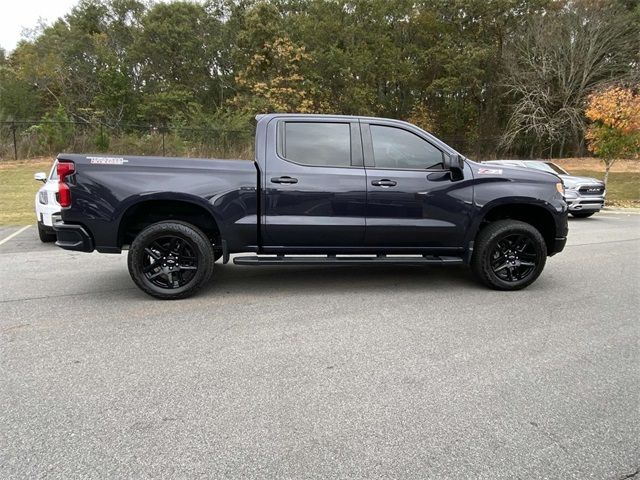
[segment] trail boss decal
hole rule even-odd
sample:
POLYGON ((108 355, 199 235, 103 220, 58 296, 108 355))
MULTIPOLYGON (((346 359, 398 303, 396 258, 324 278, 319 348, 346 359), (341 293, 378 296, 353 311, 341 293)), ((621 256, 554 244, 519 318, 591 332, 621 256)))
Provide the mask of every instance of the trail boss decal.
POLYGON ((86 157, 89 159, 91 164, 114 165, 123 165, 124 163, 128 163, 128 160, 120 157, 86 157))
POLYGON ((503 171, 502 169, 501 169, 480 168, 478 170, 479 175, 480 174, 485 174, 502 175, 503 171))

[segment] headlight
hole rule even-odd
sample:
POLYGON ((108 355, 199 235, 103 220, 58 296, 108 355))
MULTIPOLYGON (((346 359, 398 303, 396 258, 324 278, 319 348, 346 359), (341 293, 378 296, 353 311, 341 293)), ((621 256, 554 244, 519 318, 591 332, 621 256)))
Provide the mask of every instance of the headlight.
POLYGON ((45 190, 41 190, 38 195, 39 201, 39 203, 43 204, 47 204, 48 199, 47 196, 47 191, 45 190))
POLYGON ((565 194, 565 189, 563 183, 559 182, 557 183, 556 184, 556 188, 559 193, 564 196, 565 194))

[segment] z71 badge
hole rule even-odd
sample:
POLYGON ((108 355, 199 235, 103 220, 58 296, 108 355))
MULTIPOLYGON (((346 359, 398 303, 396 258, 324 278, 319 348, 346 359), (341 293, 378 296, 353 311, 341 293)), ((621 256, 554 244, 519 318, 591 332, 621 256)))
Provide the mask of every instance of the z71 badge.
POLYGON ((480 168, 478 170, 479 175, 480 174, 487 174, 502 175, 503 171, 502 169, 501 169, 480 168))
POLYGON ((129 161, 125 159, 120 157, 87 157, 90 161, 91 164, 115 165, 121 165, 129 161))

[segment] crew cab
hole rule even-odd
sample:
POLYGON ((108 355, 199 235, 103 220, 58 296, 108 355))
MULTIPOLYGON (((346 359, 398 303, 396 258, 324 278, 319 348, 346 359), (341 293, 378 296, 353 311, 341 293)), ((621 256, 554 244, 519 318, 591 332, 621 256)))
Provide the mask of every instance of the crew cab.
POLYGON ((487 168, 466 158, 430 134, 413 125, 398 120, 362 117, 292 114, 270 114, 257 116, 254 161, 158 157, 58 154, 60 220, 54 225, 58 246, 70 250, 116 254, 128 249, 128 268, 133 281, 147 294, 164 300, 190 296, 211 278, 216 260, 228 262, 232 253, 236 265, 365 265, 387 263, 408 265, 467 264, 480 281, 493 289, 518 290, 532 283, 541 273, 548 257, 563 250, 567 234, 567 210, 562 183, 555 174, 505 166, 487 168))

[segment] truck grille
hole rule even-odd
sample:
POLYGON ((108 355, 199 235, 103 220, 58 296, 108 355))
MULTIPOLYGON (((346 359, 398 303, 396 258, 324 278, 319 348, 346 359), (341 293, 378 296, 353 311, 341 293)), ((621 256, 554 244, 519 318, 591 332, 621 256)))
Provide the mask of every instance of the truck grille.
POLYGON ((584 185, 586 186, 581 186, 579 189, 579 193, 582 195, 602 195, 604 191, 604 187, 600 185, 584 185))

